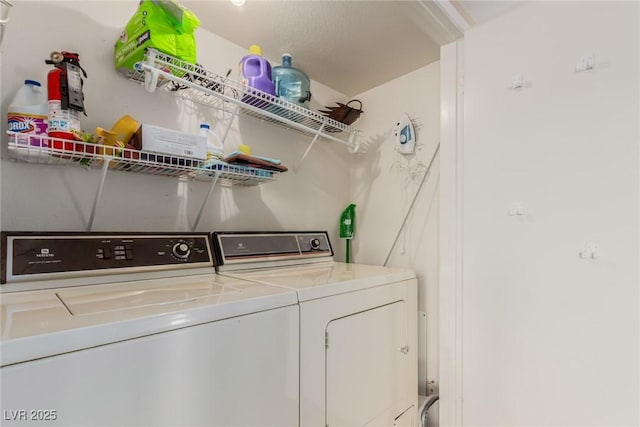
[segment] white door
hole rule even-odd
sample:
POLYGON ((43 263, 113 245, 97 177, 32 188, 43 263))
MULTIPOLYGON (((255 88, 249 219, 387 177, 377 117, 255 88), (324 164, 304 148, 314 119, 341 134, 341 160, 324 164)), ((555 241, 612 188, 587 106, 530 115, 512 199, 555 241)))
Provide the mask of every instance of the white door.
POLYGON ((406 302, 400 301, 330 321, 326 329, 326 422, 329 427, 346 426, 350 427, 384 425, 388 426, 393 425, 395 418, 406 410, 408 377, 411 359, 408 354, 406 302))

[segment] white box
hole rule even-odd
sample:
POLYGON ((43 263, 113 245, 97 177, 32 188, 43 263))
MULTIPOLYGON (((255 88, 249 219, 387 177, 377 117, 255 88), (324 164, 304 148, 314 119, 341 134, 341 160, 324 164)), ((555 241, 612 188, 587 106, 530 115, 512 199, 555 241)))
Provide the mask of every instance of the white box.
POLYGON ((164 154, 173 156, 184 157, 206 160, 207 154, 207 137, 194 134, 191 134, 146 124, 142 124, 138 129, 132 140, 132 145, 136 148, 146 152, 150 152, 164 154))

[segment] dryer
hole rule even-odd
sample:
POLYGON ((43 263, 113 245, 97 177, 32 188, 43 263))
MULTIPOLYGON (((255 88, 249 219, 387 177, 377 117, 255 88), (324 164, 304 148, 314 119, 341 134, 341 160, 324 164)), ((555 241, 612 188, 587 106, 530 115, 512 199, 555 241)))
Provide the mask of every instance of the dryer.
POLYGON ((334 262, 332 249, 327 232, 215 232, 213 238, 217 269, 221 276, 267 284, 296 291, 300 310, 300 426, 415 426, 418 390, 417 379, 417 283, 415 274, 412 270, 334 262))
POLYGON ((3 233, 0 358, 2 425, 155 425, 190 425, 297 426, 299 422, 299 308, 295 291, 215 274, 208 234, 3 233))

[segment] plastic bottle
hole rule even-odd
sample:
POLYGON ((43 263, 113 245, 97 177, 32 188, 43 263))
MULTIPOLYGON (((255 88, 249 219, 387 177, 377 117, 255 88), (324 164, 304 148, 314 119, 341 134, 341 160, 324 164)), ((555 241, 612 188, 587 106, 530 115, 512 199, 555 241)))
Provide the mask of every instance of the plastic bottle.
POLYGON ((356 204, 350 204, 342 213, 340 219, 340 228, 339 232, 340 238, 345 239, 346 245, 346 257, 345 262, 350 264, 351 260, 350 251, 351 247, 350 242, 353 239, 355 231, 355 214, 356 204))
POLYGON ((29 143, 36 146, 47 145, 46 141, 31 135, 46 135, 47 131, 47 121, 48 111, 46 89, 42 87, 40 82, 33 80, 25 80, 23 85, 18 91, 8 107, 8 131, 17 132, 30 136, 17 136, 17 142, 22 143, 29 143))
POLYGON ((207 138, 207 160, 217 159, 221 159, 224 155, 223 151, 224 147, 222 142, 215 132, 211 130, 210 125, 205 123, 201 123, 200 128, 199 135, 207 138))
POLYGON ((311 98, 310 85, 310 81, 307 75, 299 69, 292 67, 292 56, 286 52, 282 57, 282 65, 274 67, 272 71, 272 75, 277 96, 289 102, 308 108, 308 104, 311 98))
MULTIPOLYGON (((262 50, 260 46, 256 45, 251 45, 249 49, 249 54, 243 57, 239 64, 240 78, 241 83, 249 87, 254 88, 271 95, 276 95, 275 88, 272 78, 272 71, 270 63, 262 56, 262 50)), ((250 96, 244 96, 243 101, 248 103, 255 104, 258 98, 250 96)))

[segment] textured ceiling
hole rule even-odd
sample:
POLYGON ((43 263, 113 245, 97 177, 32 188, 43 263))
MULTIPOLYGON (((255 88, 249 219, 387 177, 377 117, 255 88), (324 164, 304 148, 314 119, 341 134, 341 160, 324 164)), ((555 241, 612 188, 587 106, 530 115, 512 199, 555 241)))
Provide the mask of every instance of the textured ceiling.
POLYGON ((461 36, 460 32, 444 13, 438 2, 453 4, 471 25, 484 22, 521 3, 521 0, 263 0, 249 0, 241 7, 234 6, 230 0, 183 0, 182 4, 194 11, 200 20, 203 28, 247 49, 250 44, 261 44, 265 56, 275 65, 280 64, 282 53, 292 53, 294 66, 304 71, 313 79, 349 96, 353 96, 429 64, 439 59, 439 47, 461 36))
POLYGON ((236 44, 247 47, 252 44, 262 45, 264 55, 275 65, 280 63, 282 53, 292 53, 294 66, 306 72, 310 78, 349 96, 355 95, 438 60, 439 56, 439 43, 444 43, 430 24, 431 16, 419 1, 292 1, 278 0, 263 1, 249 0, 241 7, 234 6, 230 1, 182 1, 184 5, 194 11, 200 20, 202 27, 236 44))
POLYGON ((523 0, 458 0, 458 3, 471 18, 476 25, 487 21, 522 3, 523 0))

